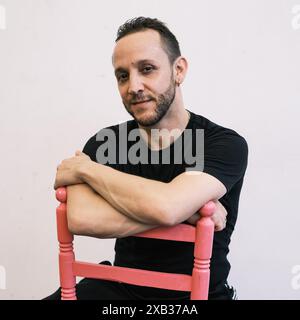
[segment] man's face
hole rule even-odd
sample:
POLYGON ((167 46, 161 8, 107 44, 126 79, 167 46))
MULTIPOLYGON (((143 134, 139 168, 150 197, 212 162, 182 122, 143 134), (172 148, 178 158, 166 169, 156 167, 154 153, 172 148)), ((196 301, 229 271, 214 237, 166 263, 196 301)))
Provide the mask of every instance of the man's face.
POLYGON ((175 98, 176 88, 175 80, 173 74, 167 54, 162 47, 159 33, 154 30, 147 30, 127 35, 118 41, 115 47, 113 55, 113 64, 118 84, 118 88, 124 105, 129 114, 142 126, 146 127, 155 125, 160 121, 167 112, 175 98))

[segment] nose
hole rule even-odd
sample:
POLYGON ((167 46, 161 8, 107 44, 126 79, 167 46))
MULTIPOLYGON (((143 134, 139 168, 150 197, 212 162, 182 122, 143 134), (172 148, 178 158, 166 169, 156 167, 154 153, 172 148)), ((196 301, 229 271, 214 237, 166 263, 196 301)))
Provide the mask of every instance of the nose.
POLYGON ((139 76, 135 74, 131 74, 129 78, 128 84, 129 82, 128 92, 129 94, 136 95, 144 91, 144 86, 142 80, 139 76))

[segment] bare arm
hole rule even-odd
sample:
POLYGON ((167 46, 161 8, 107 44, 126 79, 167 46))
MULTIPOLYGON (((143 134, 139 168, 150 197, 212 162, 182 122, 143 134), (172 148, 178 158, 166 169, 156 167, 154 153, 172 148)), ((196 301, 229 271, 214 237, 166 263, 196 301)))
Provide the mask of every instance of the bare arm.
POLYGON ((121 172, 112 168, 91 161, 81 168, 80 176, 84 182, 88 184, 117 210, 127 216, 142 223, 151 224, 156 224, 170 226, 178 224, 188 219, 198 210, 210 200, 217 200, 223 196, 226 192, 226 188, 221 182, 211 175, 201 172, 185 172, 177 176, 171 182, 166 183, 137 176, 121 172))
POLYGON ((74 234, 102 238, 120 238, 132 235, 158 227, 160 225, 155 225, 145 224, 137 221, 124 215, 117 210, 98 194, 87 184, 75 184, 67 187, 68 197, 67 205, 68 225, 70 231, 74 234))
POLYGON ((75 157, 65 160, 58 166, 54 188, 61 186, 69 186, 83 183, 89 185, 93 190, 96 193, 112 207, 120 213, 135 221, 139 222, 143 224, 156 226, 161 225, 170 226, 178 224, 188 219, 210 200, 219 200, 227 191, 223 183, 212 175, 202 172, 184 172, 177 176, 170 182, 166 183, 125 173, 101 164, 91 161, 89 157, 78 150, 75 157))
POLYGON ((165 190, 167 187, 167 183, 162 182, 122 172, 107 166, 90 161, 85 166, 81 167, 80 176, 84 182, 91 186, 92 189, 100 195, 117 210, 121 213, 133 219, 142 223, 158 225, 168 225, 165 215, 165 209, 167 202, 165 195, 165 190))

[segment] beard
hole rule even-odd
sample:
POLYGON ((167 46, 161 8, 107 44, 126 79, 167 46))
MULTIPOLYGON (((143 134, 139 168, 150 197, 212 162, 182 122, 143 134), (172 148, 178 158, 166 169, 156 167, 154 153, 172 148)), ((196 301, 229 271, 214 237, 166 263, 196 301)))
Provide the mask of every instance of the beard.
MULTIPOLYGON (((170 84, 167 90, 163 93, 159 95, 158 96, 156 106, 154 110, 153 114, 152 114, 146 118, 141 119, 137 118, 134 114, 124 102, 123 103, 127 111, 141 126, 146 127, 150 127, 156 125, 165 115, 168 111, 175 98, 176 87, 175 83, 171 78, 170 84)), ((150 100, 150 98, 153 102, 153 97, 149 96, 145 96, 136 94, 132 98, 133 101, 150 100)))

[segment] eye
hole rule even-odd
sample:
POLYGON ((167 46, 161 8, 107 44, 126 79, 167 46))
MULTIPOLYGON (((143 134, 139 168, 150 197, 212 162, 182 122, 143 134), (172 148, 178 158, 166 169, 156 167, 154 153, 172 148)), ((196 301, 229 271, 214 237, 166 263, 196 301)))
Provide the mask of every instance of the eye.
POLYGON ((142 72, 145 73, 150 73, 154 68, 154 67, 150 65, 146 65, 148 66, 145 66, 142 68, 142 72))
POLYGON ((119 82, 123 82, 127 79, 128 75, 125 73, 121 73, 123 74, 119 74, 117 78, 119 82))

